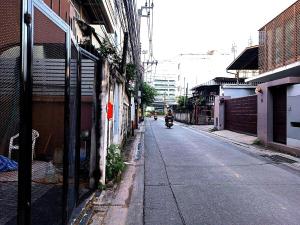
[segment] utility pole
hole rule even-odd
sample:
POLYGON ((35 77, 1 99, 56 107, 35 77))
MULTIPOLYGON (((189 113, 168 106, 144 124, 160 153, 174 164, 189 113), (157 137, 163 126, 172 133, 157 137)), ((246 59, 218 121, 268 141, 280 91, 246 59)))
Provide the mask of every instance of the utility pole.
MULTIPOLYGON (((237 46, 236 46, 235 42, 233 42, 231 52, 232 50, 232 52, 234 56, 234 61, 236 57, 236 53, 237 49, 236 51, 237 46)), ((235 76, 237 81, 237 84, 239 84, 239 72, 238 70, 235 76)))
MULTIPOLYGON (((157 67, 158 61, 156 60, 152 60, 154 61, 145 61, 143 62, 143 66, 145 69, 144 65, 146 64, 147 65, 146 72, 145 70, 146 74, 148 73, 147 70, 149 66, 156 65, 157 67)), ((152 75, 151 77, 152 72, 151 70, 150 79, 146 79, 146 82, 152 83, 152 75)))
MULTIPOLYGON (((184 80, 183 91, 183 97, 185 94, 185 78, 184 76, 184 80)), ((185 104, 185 99, 184 102, 185 104)), ((180 94, 181 94, 181 93, 180 92, 180 94)))
POLYGON ((167 111, 166 108, 166 92, 164 92, 163 103, 163 109, 165 115, 167 111))
MULTIPOLYGON (((141 26, 141 18, 143 17, 150 18, 150 11, 152 11, 154 7, 153 1, 151 5, 149 0, 149 6, 146 0, 146 4, 139 9, 138 8, 139 23, 139 32, 140 34, 141 26), (143 12, 146 11, 146 14, 143 12)), ((145 53, 144 55, 143 68, 146 62, 148 64, 146 65, 151 65, 151 66, 155 64, 157 67, 157 64, 158 62, 154 60, 155 61, 150 61, 145 62, 145 53)), ((153 56, 152 50, 150 47, 149 51, 150 57, 151 55, 151 60, 152 60, 152 54, 153 56)), ((150 78, 150 84, 152 81, 152 75, 150 78)), ((148 41, 152 43, 152 38, 148 41)))
POLYGON ((234 41, 232 44, 232 46, 231 50, 234 56, 234 60, 236 57, 237 48, 236 50, 237 47, 234 41))
POLYGON ((186 105, 188 101, 188 82, 187 84, 185 98, 185 107, 186 109, 186 105))

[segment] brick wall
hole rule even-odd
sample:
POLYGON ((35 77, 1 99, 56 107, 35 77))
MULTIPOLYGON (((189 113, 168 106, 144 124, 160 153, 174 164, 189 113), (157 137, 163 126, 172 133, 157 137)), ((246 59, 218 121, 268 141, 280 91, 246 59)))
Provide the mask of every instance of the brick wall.
POLYGON ((20 0, 12 0, 8 1, 2 1, 0 9, 0 11, 2 19, 0 21, 0 54, 4 51, 13 46, 19 45, 20 41, 20 0))

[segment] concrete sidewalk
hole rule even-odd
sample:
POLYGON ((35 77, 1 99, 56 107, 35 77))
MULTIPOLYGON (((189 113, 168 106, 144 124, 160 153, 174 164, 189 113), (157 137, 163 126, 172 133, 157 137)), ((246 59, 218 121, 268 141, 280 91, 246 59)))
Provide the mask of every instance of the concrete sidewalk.
POLYGON ((214 131, 213 134, 229 139, 234 141, 249 145, 254 144, 257 139, 257 137, 255 136, 248 135, 235 132, 227 130, 222 130, 220 131, 214 131))
POLYGON ((193 128, 194 129, 212 133, 213 134, 230 140, 244 144, 250 145, 254 144, 257 139, 257 137, 255 136, 239 133, 227 130, 214 131, 214 125, 190 125, 189 127, 193 128))
POLYGON ((298 170, 300 170, 300 158, 283 152, 278 151, 275 149, 268 147, 260 145, 257 145, 256 141, 259 139, 255 136, 247 135, 248 134, 243 134, 227 130, 215 131, 214 130, 214 126, 212 125, 188 125, 183 123, 175 122, 179 125, 187 127, 200 132, 206 132, 210 134, 224 139, 235 144, 245 147, 243 148, 247 150, 258 155, 276 156, 274 155, 280 156, 296 161, 296 163, 289 164, 285 164, 292 168, 298 170))
POLYGON ((144 179, 144 156, 143 149, 144 130, 145 132, 144 124, 141 124, 139 129, 135 131, 136 135, 135 139, 129 148, 131 148, 131 153, 128 162, 126 162, 127 167, 122 177, 120 184, 115 186, 115 188, 102 191, 101 195, 93 201, 93 206, 94 214, 88 223, 94 225, 126 225, 124 224, 132 225, 143 224, 143 201, 144 179), (126 216, 130 214, 130 217, 126 216))

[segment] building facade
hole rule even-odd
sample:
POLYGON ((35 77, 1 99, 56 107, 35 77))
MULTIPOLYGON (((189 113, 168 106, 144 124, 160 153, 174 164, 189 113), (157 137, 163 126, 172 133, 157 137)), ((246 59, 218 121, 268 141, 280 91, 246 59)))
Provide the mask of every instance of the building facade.
POLYGON ((106 154, 109 144, 122 144, 128 135, 136 115, 140 75, 138 19, 134 1, 110 1, 28 0, 17 0, 13 1, 1 1, 0 44, 0 105, 2 109, 0 128, 0 149, 1 159, 0 184, 4 194, 0 204, 2 211, 0 224, 70 224, 76 217, 76 213, 84 201, 98 186, 100 182, 106 183, 106 154), (133 79, 128 79, 125 67, 131 63, 137 68, 133 79), (113 112, 110 118, 107 112, 108 105, 113 105, 113 112), (1 167, 12 162, 16 167, 1 167))
POLYGON ((163 112, 165 109, 173 105, 176 105, 176 93, 177 93, 176 89, 177 85, 176 78, 172 76, 164 77, 160 77, 156 76, 153 82, 153 86, 157 92, 158 95, 155 98, 155 103, 154 101, 153 105, 155 108, 155 110, 163 112))
POLYGON ((300 97, 299 93, 300 73, 299 59, 300 55, 299 47, 300 43, 299 27, 300 21, 300 1, 296 1, 295 3, 285 10, 259 30, 259 52, 258 57, 260 74, 247 80, 250 82, 263 82, 257 87, 258 107, 258 137, 264 145, 268 145, 283 151, 287 151, 294 154, 299 155, 300 141, 299 135, 300 131, 299 125, 300 117, 299 105, 300 97))
POLYGON ((255 94, 255 86, 251 85, 252 84, 245 83, 245 78, 239 78, 217 77, 202 84, 196 86, 192 88, 193 96, 190 100, 193 105, 193 111, 190 119, 191 123, 196 124, 214 124, 214 116, 215 100, 216 96, 230 96, 231 98, 235 98, 247 96, 255 94))

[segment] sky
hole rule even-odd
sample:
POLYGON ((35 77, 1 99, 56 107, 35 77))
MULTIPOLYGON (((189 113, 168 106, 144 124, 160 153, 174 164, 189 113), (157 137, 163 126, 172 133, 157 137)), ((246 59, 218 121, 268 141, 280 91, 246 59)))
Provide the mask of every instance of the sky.
MULTIPOLYGON (((190 86, 207 81, 217 76, 231 76, 226 73, 226 68, 233 60, 232 46, 235 42, 237 56, 249 45, 249 40, 252 39, 252 45, 258 44, 258 30, 284 10, 295 2, 295 0, 253 0, 249 1, 241 0, 186 0, 182 1, 176 0, 153 0, 154 5, 153 14, 153 57, 158 61, 158 65, 156 69, 150 68, 153 77, 162 74, 179 74, 191 82, 190 86), (211 50, 215 50, 214 56, 201 55, 195 56, 181 54, 191 53, 204 54, 211 50)), ((147 19, 142 17, 141 30, 141 34, 142 50, 148 50, 147 29, 147 19)), ((146 0, 139 0, 138 4, 143 6, 146 0)), ((147 61, 148 56, 144 55, 147 61)))

